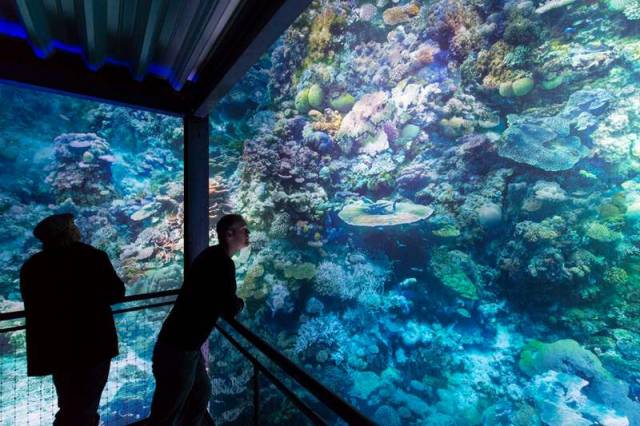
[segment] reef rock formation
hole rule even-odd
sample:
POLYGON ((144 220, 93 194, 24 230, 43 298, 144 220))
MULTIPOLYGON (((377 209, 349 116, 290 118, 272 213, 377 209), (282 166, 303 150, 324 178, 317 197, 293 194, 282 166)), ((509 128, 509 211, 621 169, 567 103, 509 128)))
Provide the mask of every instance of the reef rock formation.
POLYGON ((57 200, 61 202, 69 198, 77 205, 90 205, 107 201, 113 198, 115 192, 112 181, 111 165, 115 160, 108 143, 102 138, 93 133, 70 133, 57 136, 54 141, 55 149, 55 163, 52 170, 45 181, 53 187, 57 200))

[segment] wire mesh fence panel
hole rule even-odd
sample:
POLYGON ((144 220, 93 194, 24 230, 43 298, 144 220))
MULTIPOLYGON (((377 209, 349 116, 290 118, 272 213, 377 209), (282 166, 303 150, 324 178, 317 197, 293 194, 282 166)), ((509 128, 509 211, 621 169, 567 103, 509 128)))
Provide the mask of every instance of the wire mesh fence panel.
POLYGON ((212 396, 210 402, 210 411, 217 425, 244 425, 253 424, 253 394, 251 384, 251 380, 253 372, 253 365, 218 332, 214 330, 209 341, 209 374, 212 380, 212 396))
MULTIPOLYGON (((54 387, 50 376, 44 377, 27 377, 27 365, 25 343, 25 330, 19 330, 0 333, 0 426, 51 424, 57 407, 54 387)), ((6 324, 2 323, 1 328, 5 328, 6 324)))
POLYGON ((286 424, 299 426, 314 425, 302 411, 283 394, 279 389, 263 376, 260 377, 260 420, 259 424, 265 426, 286 424))
POLYGON ((120 355, 112 360, 109 380, 102 395, 100 412, 101 418, 105 425, 125 425, 145 418, 149 415, 152 396, 155 384, 152 372, 152 355, 154 346, 163 321, 171 306, 146 309, 115 315, 119 339, 120 355))
MULTIPOLYGON (((116 326, 118 331, 120 354, 112 360, 108 382, 102 394, 99 411, 102 423, 106 425, 125 425, 147 417, 149 413, 154 384, 151 366, 151 357, 158 332, 170 306, 139 310, 115 315, 116 326)), ((57 408, 57 396, 50 376, 42 377, 28 377, 26 364, 25 331, 19 330, 0 333, 0 426, 39 425, 52 424, 57 408)), ((0 328, 7 328, 3 323, 0 328)))

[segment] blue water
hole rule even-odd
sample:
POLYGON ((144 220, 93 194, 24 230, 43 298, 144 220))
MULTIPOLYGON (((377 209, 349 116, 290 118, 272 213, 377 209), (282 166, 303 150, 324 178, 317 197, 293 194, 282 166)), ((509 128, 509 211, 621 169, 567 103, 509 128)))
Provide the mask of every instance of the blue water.
MULTIPOLYGON (((636 0, 570 1, 332 1, 314 2, 216 107, 211 115, 210 174, 210 212, 212 228, 220 214, 242 212, 252 228, 252 247, 236 258, 240 294, 247 303, 240 319, 341 396, 382 425, 640 425, 640 89, 640 13, 636 0)), ((39 219, 55 211, 74 210, 87 241, 106 250, 132 293, 177 287, 181 280, 182 246, 182 128, 177 119, 2 86, 0 112, 0 220, 4 235, 0 240, 0 309, 18 309, 17 265, 39 247, 29 231, 39 219), (65 146, 82 138, 76 134, 94 134, 82 152, 65 146), (97 188, 85 177, 88 169, 100 177, 97 188)), ((214 336, 211 344, 212 410, 220 424, 244 424, 251 417, 250 366, 214 336)), ((103 415, 117 423, 128 417, 125 401, 136 393, 136 410, 143 411, 152 385, 147 364, 150 338, 164 314, 160 312, 120 338, 125 347, 121 372, 111 378, 120 395, 103 406, 103 415)), ((265 392, 264 424, 297 423, 300 417, 273 390, 265 392)), ((14 371, 13 357, 3 357, 4 371, 14 371)))
POLYGON ((241 294, 248 302, 243 321, 380 424, 640 425, 640 329, 638 303, 640 292, 640 144, 639 128, 640 13, 634 1, 570 2, 330 1, 314 3, 218 105, 212 114, 211 176, 220 176, 223 192, 213 194, 212 203, 242 212, 252 225, 253 248, 237 260, 241 294))

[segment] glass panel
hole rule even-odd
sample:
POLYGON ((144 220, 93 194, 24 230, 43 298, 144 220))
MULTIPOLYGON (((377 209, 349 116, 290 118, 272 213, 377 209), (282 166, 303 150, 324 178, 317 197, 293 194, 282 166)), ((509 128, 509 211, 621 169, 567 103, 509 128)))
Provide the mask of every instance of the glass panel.
POLYGON ((314 1, 212 112, 210 206, 213 244, 215 220, 228 211, 242 212, 252 227, 252 247, 236 258, 240 294, 248 302, 240 320, 381 424, 640 424, 640 304, 640 88, 640 29, 637 2, 631 1, 353 1, 314 1))
POLYGON ((40 249, 40 243, 30 234, 38 221, 51 214, 63 212, 72 212, 82 232, 84 241, 106 251, 127 286, 127 294, 156 291, 179 287, 182 277, 183 168, 182 161, 182 121, 178 118, 9 86, 0 84, 0 227, 3 231, 0 236, 0 313, 22 309, 18 285, 18 271, 24 261, 40 249))

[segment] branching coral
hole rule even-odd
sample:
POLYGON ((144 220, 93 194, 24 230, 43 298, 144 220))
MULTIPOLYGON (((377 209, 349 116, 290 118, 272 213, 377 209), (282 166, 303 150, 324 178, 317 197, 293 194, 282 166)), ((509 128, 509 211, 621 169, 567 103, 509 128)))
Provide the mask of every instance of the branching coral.
POLYGON ((313 318, 303 323, 298 330, 293 352, 300 356, 310 348, 314 348, 316 352, 321 349, 331 349, 331 359, 337 364, 341 364, 345 357, 344 345, 348 338, 347 333, 340 320, 336 315, 332 315, 321 316, 313 318))
POLYGON ((356 299, 361 303, 371 306, 379 305, 382 301, 380 297, 384 290, 384 285, 389 273, 387 269, 368 262, 358 262, 348 267, 345 267, 330 261, 324 261, 319 264, 315 276, 315 288, 320 294, 331 295, 344 300, 356 299))

